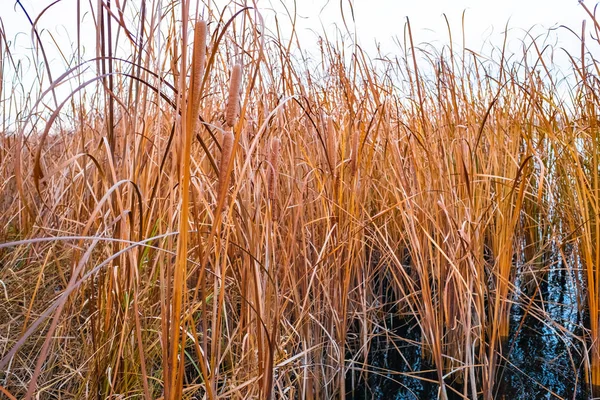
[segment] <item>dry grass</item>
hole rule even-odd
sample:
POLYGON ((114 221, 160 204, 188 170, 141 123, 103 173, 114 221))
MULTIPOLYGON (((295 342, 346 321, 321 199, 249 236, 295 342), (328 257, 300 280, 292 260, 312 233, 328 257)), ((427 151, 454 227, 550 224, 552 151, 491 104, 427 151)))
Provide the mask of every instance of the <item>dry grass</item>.
MULTIPOLYGON (((9 398, 284 398, 344 398, 347 371, 365 363, 389 298, 375 283, 387 277, 400 312, 418 320, 424 352, 436 368, 439 396, 493 399, 509 333, 511 306, 516 303, 543 320, 546 314, 536 297, 545 273, 539 262, 549 250, 574 254, 569 270, 578 279, 584 333, 589 387, 600 388, 600 273, 599 92, 600 62, 589 55, 582 34, 582 55, 572 55, 572 72, 578 77, 570 89, 570 103, 557 98, 557 77, 547 69, 552 50, 532 43, 519 62, 486 58, 464 49, 416 49, 408 21, 403 58, 371 60, 363 51, 323 41, 318 64, 263 26, 260 14, 251 8, 227 9, 203 8, 205 21, 191 15, 188 0, 164 9, 142 1, 140 7, 102 2, 106 9, 94 15, 98 28, 97 57, 87 63, 78 52, 76 68, 43 83, 46 90, 23 103, 28 117, 0 137, 1 204, 0 223, 0 391, 9 398), (54 90, 67 81, 77 88, 61 100, 54 90), (517 290, 515 281, 529 279, 533 288, 528 297, 517 290), (78 74, 88 66, 96 67, 94 78, 78 74), (166 34, 161 42, 145 39, 149 35, 166 34)), ((2 37, 2 72, 11 64, 11 49, 2 37)), ((1 95, 5 100, 11 88, 4 84, 1 95)), ((552 327, 569 336, 567 328, 552 327)))

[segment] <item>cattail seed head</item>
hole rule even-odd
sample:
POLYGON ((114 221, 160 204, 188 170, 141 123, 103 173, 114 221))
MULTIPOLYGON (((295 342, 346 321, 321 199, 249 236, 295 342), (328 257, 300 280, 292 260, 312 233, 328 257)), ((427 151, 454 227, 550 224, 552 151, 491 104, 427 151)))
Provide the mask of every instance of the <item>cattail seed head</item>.
POLYGON ((225 122, 228 127, 233 127, 238 111, 238 106, 240 91, 242 76, 242 67, 240 63, 236 63, 233 67, 230 80, 229 95, 225 113, 225 122))
POLYGON ((221 156, 219 170, 219 176, 218 180, 219 188, 219 193, 225 184, 226 186, 226 182, 228 174, 228 167, 230 159, 232 155, 234 138, 233 133, 228 131, 223 134, 223 137, 221 151, 221 156))
POLYGON ((198 112, 200 100, 200 87, 204 73, 206 53, 207 25, 205 21, 201 20, 196 23, 194 33, 194 43, 192 61, 192 73, 190 85, 192 90, 192 97, 191 102, 192 106, 190 110, 195 117, 198 112))
POLYGON ((268 159, 269 164, 268 167, 268 191, 269 199, 274 201, 277 197, 278 169, 279 156, 281 145, 281 140, 276 137, 271 140, 270 152, 268 159))

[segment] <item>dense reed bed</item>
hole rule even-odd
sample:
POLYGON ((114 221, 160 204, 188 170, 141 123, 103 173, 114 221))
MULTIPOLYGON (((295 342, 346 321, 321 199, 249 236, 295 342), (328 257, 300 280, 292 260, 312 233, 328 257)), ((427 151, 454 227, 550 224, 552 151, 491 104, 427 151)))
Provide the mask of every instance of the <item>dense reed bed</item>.
MULTIPOLYGON (((494 399, 499 374, 507 356, 511 308, 545 321, 544 300, 538 289, 551 267, 545 255, 560 256, 580 301, 581 335, 549 320, 547 328, 580 345, 587 381, 577 383, 600 396, 600 230, 599 207, 600 61, 589 55, 599 47, 583 29, 581 54, 569 54, 572 62, 566 98, 556 95, 564 82, 550 64, 554 49, 527 37, 521 57, 508 57, 502 48, 492 58, 463 48, 416 48, 408 20, 403 26, 405 41, 396 55, 371 58, 357 46, 324 38, 314 59, 302 51, 294 36, 282 38, 275 27, 265 27, 259 9, 200 7, 201 18, 185 0, 177 4, 101 2, 93 16, 97 31, 96 54, 85 59, 79 50, 61 76, 49 77, 41 62, 38 93, 22 99, 10 97, 21 81, 5 81, 0 94, 5 107, 22 111, 10 129, 1 133, 0 276, 0 391, 6 398, 299 398, 306 399, 345 398, 347 376, 366 374, 369 348, 375 337, 394 334, 381 325, 389 309, 419 325, 424 356, 434 365, 439 398, 494 399)), ((6 37, 2 37, 2 72, 19 69, 6 37)), ((591 18, 593 38, 600 28, 591 10, 582 6, 582 16, 591 18)), ((37 51, 53 45, 39 40, 37 51)))

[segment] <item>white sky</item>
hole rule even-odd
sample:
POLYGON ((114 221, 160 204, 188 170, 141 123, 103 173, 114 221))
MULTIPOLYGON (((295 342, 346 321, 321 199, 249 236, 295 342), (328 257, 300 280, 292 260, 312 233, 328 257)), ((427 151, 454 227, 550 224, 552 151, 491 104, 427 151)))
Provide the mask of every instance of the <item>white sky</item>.
MULTIPOLYGON (((582 20, 587 19, 588 49, 596 59, 600 59, 600 44, 594 42, 588 37, 593 24, 577 0, 352 0, 356 24, 352 24, 350 13, 349 0, 296 0, 298 19, 297 29, 305 51, 315 47, 316 37, 325 30, 333 39, 336 25, 340 30, 345 31, 341 18, 340 7, 343 8, 352 33, 356 30, 357 41, 372 57, 376 57, 375 42, 380 43, 383 54, 392 54, 399 50, 393 38, 402 42, 406 17, 410 18, 415 45, 426 43, 441 45, 448 43, 447 28, 443 16, 444 12, 449 19, 457 49, 462 45, 461 19, 465 10, 466 47, 481 52, 488 56, 492 46, 498 47, 502 46, 503 34, 508 21, 510 34, 509 51, 521 52, 521 39, 526 37, 526 30, 533 28, 533 34, 545 36, 550 28, 565 25, 580 34, 582 20)), ((42 38, 47 45, 54 77, 65 71, 65 65, 51 40, 56 40, 61 50, 69 57, 75 52, 70 48, 76 37, 76 0, 61 0, 40 18, 38 28, 43 29, 42 38)), ((13 56, 24 63, 26 73, 32 77, 36 70, 31 64, 31 46, 30 25, 15 0, 1 0, 0 17, 7 39, 18 44, 12 48, 13 56)), ((273 30, 274 13, 278 12, 279 22, 285 27, 287 20, 282 3, 292 11, 295 3, 291 0, 255 0, 264 17, 268 28, 273 30)), ((575 56, 579 56, 580 42, 566 28, 555 29, 547 42, 564 47, 575 56)), ((88 49, 85 58, 93 58, 95 34, 91 16, 87 14, 82 22, 84 42, 88 49)), ((33 19, 54 0, 20 0, 33 19)), ((228 3, 233 10, 245 1, 251 5, 253 0, 238 0, 238 5, 226 0, 212 0, 221 8, 228 3)), ((567 64, 564 52, 558 51, 556 63, 564 70, 567 64)), ((80 0, 84 11, 89 13, 90 2, 96 8, 97 0, 80 0)), ((587 7, 593 10, 597 0, 584 0, 587 7)), ((128 4, 140 4, 140 0, 128 0, 128 4)), ((160 0, 146 0, 148 5, 160 0)), ((172 0, 162 0, 164 6, 172 0)), ((345 43, 350 45, 350 40, 346 39, 345 43)), ((5 88, 11 84, 5 81, 5 88)))
MULTIPOLYGON (((485 38, 496 46, 500 46, 505 25, 508 21, 513 40, 523 38, 526 30, 533 27, 536 34, 545 33, 549 28, 565 25, 580 33, 581 21, 588 16, 576 0, 358 0, 352 0, 356 22, 355 26, 359 43, 371 52, 376 41, 381 43, 385 51, 396 50, 391 39, 396 36, 402 38, 406 17, 410 17, 415 43, 446 43, 448 38, 443 13, 448 16, 456 43, 461 44, 461 15, 466 10, 465 30, 467 47, 476 50, 480 49, 485 38)), ((299 17, 299 30, 305 46, 309 48, 315 37, 310 31, 321 33, 323 27, 331 33, 336 23, 340 29, 344 29, 340 16, 340 3, 350 21, 349 0, 295 0, 299 17)), ((40 26, 67 41, 67 33, 74 41, 75 35, 75 6, 78 0, 62 0, 40 19, 40 26)), ((1 0, 0 16, 9 40, 13 40, 19 32, 28 32, 19 39, 22 45, 26 45, 29 38, 29 24, 14 0, 1 0)), ((256 0, 268 24, 272 21, 273 9, 280 13, 280 21, 284 21, 282 2, 292 9, 294 2, 290 0, 256 0)), ((21 0, 33 19, 54 0, 21 0)), ((559 44, 571 47, 579 45, 577 41, 567 30, 558 29, 559 44)), ((89 3, 97 4, 95 0, 80 0, 85 11, 89 8, 89 3)), ((595 0, 585 0, 585 4, 592 10, 595 4, 595 0)), ((83 29, 93 43, 93 31, 83 29)), ((219 6, 230 3, 225 0, 216 0, 219 6)), ((89 27, 92 19, 88 17, 84 28, 89 27)), ((588 32, 593 24, 588 20, 588 32)), ((128 0, 135 3, 141 0, 128 0)), ((163 0, 164 5, 170 0, 163 0)))
MULTIPOLYGON (((357 28, 359 36, 363 42, 376 38, 385 42, 386 38, 402 33, 402 26, 407 16, 419 41, 429 41, 435 38, 447 41, 447 30, 443 14, 446 14, 452 27, 455 40, 460 40, 462 14, 465 10, 465 23, 467 46, 479 47, 482 38, 494 33, 500 35, 504 30, 506 23, 514 30, 528 29, 536 25, 539 31, 563 24, 580 31, 581 20, 587 16, 576 0, 427 0, 374 0, 370 1, 356 0, 354 4, 357 28)), ((326 8, 327 12, 323 17, 332 21, 339 12, 339 3, 332 1, 326 8)), ((307 9, 309 4, 315 4, 314 8, 323 1, 310 0, 301 2, 307 9)), ((588 6, 593 8, 594 4, 588 0, 588 6)), ((520 38, 522 33, 515 32, 520 38)))
MULTIPOLYGON (((357 41, 372 57, 376 56, 376 42, 385 55, 398 51, 397 41, 403 42, 404 28, 407 16, 410 20, 415 47, 426 43, 440 46, 449 43, 448 31, 444 15, 448 18, 456 51, 462 49, 462 17, 465 12, 465 46, 470 49, 490 56, 491 47, 502 47, 505 29, 508 23, 508 50, 522 55, 523 39, 527 39, 527 30, 541 45, 544 41, 555 46, 555 61, 560 68, 567 69, 567 56, 558 48, 563 47, 576 57, 580 55, 580 41, 561 24, 580 34, 582 21, 587 18, 586 26, 588 51, 594 55, 596 59, 600 59, 600 44, 593 42, 588 35, 594 25, 578 0, 372 0, 353 0, 355 24, 348 28, 356 30, 357 41)), ((342 3, 347 22, 351 23, 351 15, 347 0, 297 0, 297 7, 301 43, 315 43, 315 38, 324 28, 331 33, 337 28, 345 31, 340 15, 340 5, 342 3)), ((584 0, 584 4, 593 11, 596 0, 584 0)), ((281 10, 280 1, 271 0, 274 9, 281 10)), ((294 4, 290 0, 285 3, 294 4)))

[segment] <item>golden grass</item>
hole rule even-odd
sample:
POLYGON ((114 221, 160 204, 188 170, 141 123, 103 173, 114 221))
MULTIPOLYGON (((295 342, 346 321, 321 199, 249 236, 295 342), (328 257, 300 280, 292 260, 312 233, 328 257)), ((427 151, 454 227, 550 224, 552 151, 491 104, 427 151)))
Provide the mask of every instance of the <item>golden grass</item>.
MULTIPOLYGON (((599 89, 600 63, 587 53, 582 33, 582 55, 572 57, 571 105, 556 98, 557 78, 547 68, 552 49, 540 50, 534 41, 518 64, 486 58, 469 51, 418 49, 407 22, 404 58, 371 60, 363 51, 322 41, 319 64, 263 26, 260 14, 248 7, 232 12, 207 6, 203 18, 190 17, 190 2, 162 9, 143 2, 140 10, 117 3, 95 16, 99 31, 95 77, 85 81, 76 74, 89 65, 78 56, 79 65, 51 82, 48 89, 23 104, 28 119, 1 135, 0 272, 0 391, 9 398, 249 398, 344 398, 346 376, 354 369, 366 373, 368 348, 379 330, 388 297, 374 283, 388 278, 400 313, 418 320, 424 353, 435 365, 441 399, 451 392, 463 398, 494 398, 500 367, 505 357, 513 303, 544 319, 545 311, 535 301, 543 272, 534 273, 532 295, 521 294, 514 283, 525 277, 523 265, 535 271, 547 249, 573 247, 572 275, 582 272, 578 287, 589 321, 580 340, 586 343, 588 386, 600 393, 600 274, 599 89), (77 88, 59 103, 54 89, 69 81, 77 88), (141 40, 150 31, 157 33, 166 32, 165 41, 141 40), (115 25, 125 34, 114 37, 115 25)), ((2 66, 10 60, 10 47, 2 39, 2 66)), ((4 99, 11 89, 4 84, 0 91, 4 99)), ((585 8, 598 30, 594 14, 585 8)))

